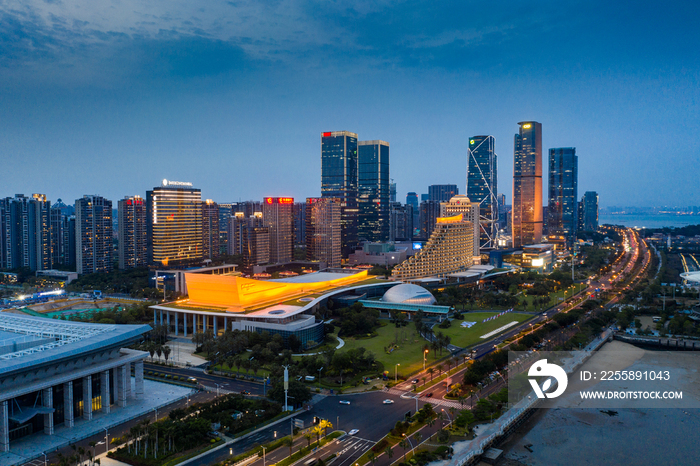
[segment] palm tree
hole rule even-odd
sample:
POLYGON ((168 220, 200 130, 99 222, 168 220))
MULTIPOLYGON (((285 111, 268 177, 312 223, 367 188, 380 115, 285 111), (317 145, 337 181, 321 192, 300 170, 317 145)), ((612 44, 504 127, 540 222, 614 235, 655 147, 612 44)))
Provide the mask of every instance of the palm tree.
POLYGON ((436 367, 437 371, 438 371, 438 375, 441 375, 443 371, 443 366, 442 364, 438 364, 436 367))
POLYGON ((433 375, 435 372, 436 371, 435 368, 431 367, 426 371, 430 374, 430 379, 431 383, 433 379, 433 375))
POLYGON ((385 448, 384 452, 387 456, 387 457, 391 459, 393 456, 393 449, 389 446, 385 448))
POLYGON ((417 433, 413 434, 414 440, 416 441, 416 445, 419 445, 422 438, 422 434, 419 432, 415 432, 417 433))
POLYGON ((368 457, 369 461, 374 465, 374 462, 375 464, 377 458, 375 453, 372 451, 370 451, 368 457))
POLYGON ((307 440, 307 447, 310 447, 310 444, 313 437, 313 434, 309 432, 308 432, 304 434, 304 438, 308 439, 307 440))
POLYGON ((163 354, 167 365, 169 355, 170 355, 172 350, 171 349, 169 346, 166 345, 162 347, 163 354))
POLYGON ((406 459, 406 450, 408 449, 409 445, 409 444, 405 437, 399 442, 399 446, 401 446, 404 450, 404 463, 406 459))
POLYGON ((289 456, 291 457, 293 453, 292 448, 293 450, 293 441, 292 437, 286 437, 283 443, 284 445, 289 447, 289 456))
POLYGON ((243 358, 239 355, 234 358, 234 363, 237 369, 237 375, 240 375, 240 368, 243 363, 243 358))

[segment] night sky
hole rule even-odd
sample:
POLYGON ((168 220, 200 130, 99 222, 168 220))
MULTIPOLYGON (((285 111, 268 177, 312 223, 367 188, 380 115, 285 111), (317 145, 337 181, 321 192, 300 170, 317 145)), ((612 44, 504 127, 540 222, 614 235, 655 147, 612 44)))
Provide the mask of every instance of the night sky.
POLYGON ((274 196, 320 196, 320 132, 345 130, 358 133, 360 140, 383 139, 391 143, 391 171, 401 202, 408 191, 425 193, 429 184, 454 183, 465 192, 467 139, 472 135, 494 134, 499 162, 499 189, 511 202, 514 136, 519 121, 534 120, 543 123, 544 167, 548 148, 575 146, 579 157, 579 197, 587 190, 599 191, 601 206, 699 205, 700 143, 700 10, 699 2, 524 1, 334 1, 36 0, 0 1, 0 197, 39 192, 69 204, 84 194, 99 194, 115 201, 126 195, 142 194, 165 179, 193 182, 205 198, 226 202, 274 196))

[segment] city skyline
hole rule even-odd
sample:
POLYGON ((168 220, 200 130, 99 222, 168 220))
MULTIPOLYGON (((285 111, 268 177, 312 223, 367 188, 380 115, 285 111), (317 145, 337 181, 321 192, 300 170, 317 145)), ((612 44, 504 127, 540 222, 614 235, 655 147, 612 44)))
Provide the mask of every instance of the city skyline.
POLYGON ((511 142, 518 121, 533 120, 543 123, 543 148, 576 147, 580 158, 580 191, 597 190, 603 207, 614 205, 651 205, 696 204, 692 171, 681 169, 697 162, 699 102, 697 36, 684 37, 676 31, 692 28, 698 5, 675 2, 657 19, 650 5, 639 4, 631 16, 624 5, 542 5, 538 8, 456 2, 435 13, 429 3, 356 5, 348 8, 330 4, 312 8, 300 3, 213 3, 204 7, 175 3, 136 4, 105 17, 101 1, 77 9, 72 2, 7 2, 0 7, 3 19, 0 31, 0 95, 5 169, 0 175, 6 194, 39 192, 68 203, 92 193, 114 200, 143 193, 160 179, 186 180, 203 189, 205 196, 220 202, 287 196, 299 199, 320 196, 319 131, 353 131, 364 140, 383 139, 392 144, 392 176, 400 199, 410 190, 422 195, 430 184, 454 184, 465 189, 467 138, 474 134, 493 134, 502 182, 498 188, 510 202, 513 153, 511 142), (673 141, 673 150, 659 155, 659 141, 673 141), (604 19, 594 12, 605 7, 604 19))

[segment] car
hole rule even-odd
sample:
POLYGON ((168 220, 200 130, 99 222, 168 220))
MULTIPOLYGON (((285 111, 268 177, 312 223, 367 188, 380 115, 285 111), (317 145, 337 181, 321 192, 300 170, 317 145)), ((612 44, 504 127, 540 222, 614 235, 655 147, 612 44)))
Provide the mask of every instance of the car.
POLYGON ((394 400, 389 399, 385 399, 383 402, 383 404, 393 404, 394 402, 394 400))
POLYGON ((415 384, 419 383, 419 379, 416 379, 412 380, 412 383, 415 384))
POLYGON ((187 380, 188 382, 193 383, 197 383, 197 379, 194 377, 188 377, 187 380))
POLYGON ((340 402, 339 400, 339 404, 348 405, 352 404, 349 402, 351 401, 345 400, 341 400, 340 402))
POLYGON ((431 392, 427 394, 427 395, 425 396, 429 398, 433 396, 433 392, 431 392))
POLYGON ((353 429, 348 432, 348 435, 356 435, 359 431, 359 429, 353 429))
POLYGON ((252 394, 248 391, 244 390, 240 392, 242 395, 248 395, 252 394))

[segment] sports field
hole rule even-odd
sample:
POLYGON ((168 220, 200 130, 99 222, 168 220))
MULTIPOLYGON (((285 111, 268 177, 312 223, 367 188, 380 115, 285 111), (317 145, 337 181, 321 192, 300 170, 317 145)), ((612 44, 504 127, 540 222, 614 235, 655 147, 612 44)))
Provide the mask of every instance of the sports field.
MULTIPOLYGON (((499 313, 492 312, 471 312, 462 314, 464 318, 464 321, 456 320, 452 320, 452 326, 446 329, 442 329, 438 327, 434 327, 435 332, 439 331, 451 337, 451 344, 461 347, 466 347, 485 342, 489 338, 483 339, 480 337, 488 334, 515 321, 521 323, 533 317, 531 314, 522 314, 513 312, 507 313, 495 319, 482 323, 482 321, 499 313), (461 322, 476 322, 476 324, 470 328, 461 327, 461 322)), ((515 325, 508 327, 512 329, 515 325)), ((509 330, 505 328, 503 331, 509 330)), ((490 336, 496 336, 496 334, 490 336)))

